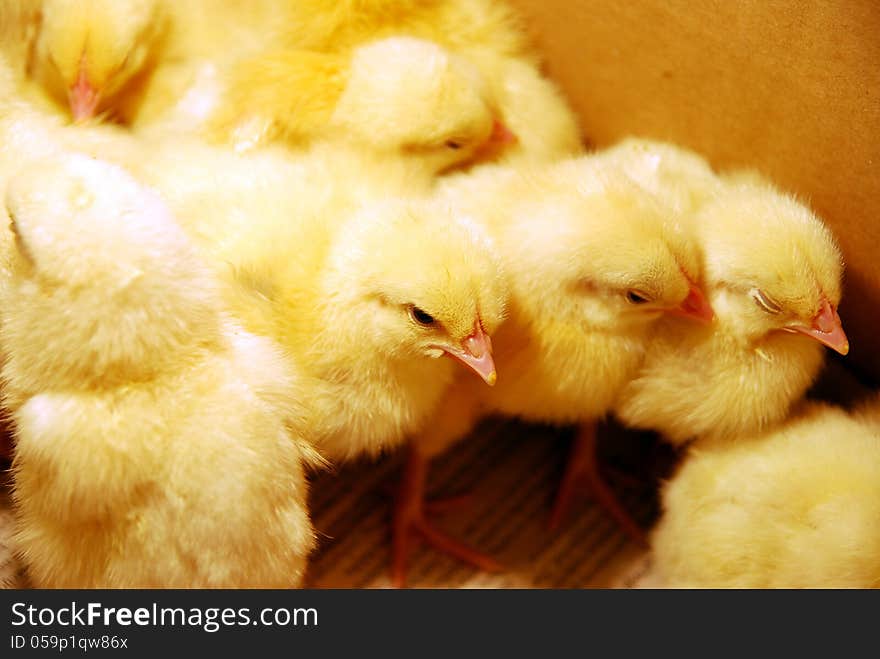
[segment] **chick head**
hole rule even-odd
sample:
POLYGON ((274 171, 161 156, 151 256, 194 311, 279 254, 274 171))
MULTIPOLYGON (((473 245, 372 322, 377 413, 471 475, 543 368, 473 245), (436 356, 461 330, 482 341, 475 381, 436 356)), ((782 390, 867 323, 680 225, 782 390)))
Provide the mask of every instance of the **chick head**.
POLYGON ((40 32, 36 47, 36 66, 40 68, 52 92, 69 104, 74 121, 83 121, 92 118, 102 106, 130 83, 135 76, 145 70, 157 45, 162 26, 160 0, 44 0, 40 32))
POLYGON ((696 219, 706 256, 706 276, 713 305, 736 328, 740 336, 752 341, 760 340, 770 332, 781 331, 797 333, 810 337, 842 354, 847 354, 849 346, 837 309, 842 293, 843 263, 841 253, 830 230, 806 206, 755 177, 736 177, 724 193, 702 208, 696 219))
POLYGON ((336 326, 349 328, 354 340, 363 342, 363 349, 398 358, 452 356, 471 368, 491 386, 496 378, 490 336, 503 319, 506 294, 499 264, 489 237, 479 226, 465 218, 456 217, 450 209, 425 201, 388 200, 362 207, 351 220, 345 237, 334 251, 327 288, 331 293, 331 305, 338 315, 336 326))
POLYGON ((393 37, 372 42, 357 49, 352 57, 348 82, 335 108, 331 123, 334 128, 342 128, 350 139, 379 153, 406 158, 435 174, 472 160, 490 156, 495 149, 514 139, 501 122, 491 100, 488 85, 478 70, 466 60, 447 51, 433 42, 409 37, 393 37))
POLYGON ((517 301, 532 307, 528 314, 536 318, 548 318, 597 330, 617 330, 623 327, 645 326, 665 313, 687 316, 701 322, 711 322, 713 313, 700 286, 701 276, 699 250, 686 231, 653 196, 625 177, 615 175, 604 180, 598 177, 552 189, 543 184, 531 201, 517 207, 516 215, 505 234, 504 252, 515 265, 510 265, 517 301))
POLYGON ((6 197, 6 209, 15 241, 13 280, 16 284, 4 305, 4 344, 14 358, 31 360, 28 368, 54 384, 109 383, 148 377, 169 361, 179 362, 195 343, 212 340, 217 331, 216 296, 213 279, 161 200, 119 167, 72 153, 29 165, 10 181, 6 197))

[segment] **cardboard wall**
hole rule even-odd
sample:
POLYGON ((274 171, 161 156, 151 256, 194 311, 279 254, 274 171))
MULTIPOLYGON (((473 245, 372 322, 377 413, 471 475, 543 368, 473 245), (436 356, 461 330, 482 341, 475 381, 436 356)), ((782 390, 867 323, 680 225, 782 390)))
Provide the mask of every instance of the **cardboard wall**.
POLYGON ((627 3, 610 0, 510 0, 526 16, 537 45, 545 55, 548 73, 560 83, 581 117, 585 139, 600 147, 629 134, 673 141, 699 151, 718 167, 749 166, 759 169, 784 188, 800 194, 829 223, 838 238, 847 262, 847 281, 840 311, 853 348, 846 362, 875 382, 880 382, 880 351, 873 349, 880 327, 880 2, 873 0, 803 2, 796 0, 633 0, 627 3))

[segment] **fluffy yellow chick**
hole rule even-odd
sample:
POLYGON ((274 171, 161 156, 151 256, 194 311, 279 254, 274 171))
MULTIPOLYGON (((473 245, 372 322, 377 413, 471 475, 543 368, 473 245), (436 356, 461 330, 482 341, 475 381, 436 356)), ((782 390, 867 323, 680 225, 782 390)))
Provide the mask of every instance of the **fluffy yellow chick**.
POLYGON ((669 319, 658 327, 640 374, 626 387, 616 408, 617 415, 626 425, 658 430, 674 443, 682 443, 697 435, 737 436, 764 428, 785 418, 792 404, 802 397, 817 375, 823 360, 823 344, 845 355, 849 346, 836 310, 841 297, 842 257, 830 231, 806 206, 753 175, 726 179, 722 191, 700 207, 692 221, 703 251, 705 286, 717 318, 712 326, 698 327, 669 319))
POLYGON ((489 337, 501 320, 505 295, 492 245, 482 229, 422 202, 408 199, 371 202, 335 222, 323 210, 310 216, 268 222, 253 232, 235 258, 235 278, 240 296, 234 306, 251 319, 253 330, 275 337, 317 383, 309 390, 308 423, 319 451, 333 461, 364 454, 372 455, 398 444, 422 426, 455 373, 451 357, 475 371, 483 380, 494 383, 495 373, 489 337))
POLYGON ((293 376, 283 354, 270 340, 255 336, 224 317, 215 281, 160 200, 119 168, 81 155, 58 157, 27 169, 10 183, 6 203, 17 245, 10 278, 4 282, 0 336, 6 359, 3 366, 4 402, 17 428, 17 450, 14 464, 18 546, 36 587, 288 587, 299 585, 314 536, 306 510, 304 463, 315 455, 299 433, 304 415, 298 401, 301 382, 293 376))
POLYGON ((698 440, 690 449, 680 469, 663 488, 663 516, 652 536, 653 558, 652 579, 658 586, 716 588, 880 588, 880 424, 825 404, 807 403, 783 424, 762 432, 742 434, 731 441, 698 440))
POLYGON ((138 86, 155 65, 163 37, 168 26, 162 0, 37 0, 40 7, 40 19, 29 64, 30 75, 60 103, 68 105, 74 121, 84 121, 104 112, 113 112, 127 95, 139 94, 138 86))
MULTIPOLYGON (((414 529, 433 542, 440 534, 425 521, 423 506, 425 462, 465 435, 482 416, 497 413, 553 424, 581 424, 585 470, 602 502, 625 523, 630 523, 589 461, 595 437, 595 423, 611 409, 619 391, 638 370, 653 325, 664 312, 680 313, 706 320, 712 316, 696 284, 700 277, 697 250, 660 204, 620 172, 596 166, 590 158, 580 158, 527 174, 498 168, 495 187, 483 185, 479 198, 468 191, 469 177, 456 179, 465 189, 444 185, 443 196, 457 196, 465 211, 485 222, 497 243, 511 294, 508 317, 492 338, 499 383, 492 389, 474 387, 472 382, 460 379, 451 387, 431 422, 413 440, 413 450, 395 516, 394 582, 402 585, 410 534, 414 529)), ((446 539, 442 547, 483 568, 494 565, 446 539)), ((480 178, 489 180, 488 170, 480 178)))
MULTIPOLYGON (((237 125, 256 114, 260 118, 257 124, 268 128, 263 138, 308 139, 322 130, 348 73, 344 65, 362 44, 391 37, 413 37, 432 41, 474 65, 486 81, 497 122, 494 155, 523 152, 532 157, 558 158, 579 152, 581 141, 576 119, 557 87, 540 73, 538 63, 528 49, 521 24, 508 5, 496 0, 444 0, 425 2, 360 1, 337 3, 310 0, 293 5, 291 15, 284 26, 285 46, 242 61, 230 76, 227 93, 219 108, 215 128, 222 137, 237 125), (511 149, 499 149, 509 143, 511 149)), ((387 56, 376 59, 375 70, 397 67, 404 52, 387 50, 387 56)), ((401 116, 414 111, 403 86, 397 96, 401 116)), ((456 81, 447 83, 454 90, 456 81)))
POLYGON ((368 43, 355 49, 349 57, 334 53, 291 51, 281 59, 259 61, 262 78, 275 75, 280 83, 274 88, 234 88, 229 92, 242 97, 224 106, 235 112, 249 102, 254 112, 245 122, 235 124, 239 118, 222 115, 216 118, 215 128, 221 135, 231 131, 230 138, 237 149, 242 150, 272 141, 276 134, 290 144, 304 145, 317 141, 335 141, 379 155, 404 159, 428 168, 435 173, 486 155, 504 139, 504 129, 498 124, 487 81, 473 65, 432 42, 409 37, 393 37, 368 43), (285 112, 272 116, 264 113, 283 99, 289 99, 292 104, 285 112), (294 91, 294 95, 278 95, 281 85, 294 91), (315 92, 301 96, 301 90, 315 86, 315 92), (261 91, 271 96, 262 98, 261 91))

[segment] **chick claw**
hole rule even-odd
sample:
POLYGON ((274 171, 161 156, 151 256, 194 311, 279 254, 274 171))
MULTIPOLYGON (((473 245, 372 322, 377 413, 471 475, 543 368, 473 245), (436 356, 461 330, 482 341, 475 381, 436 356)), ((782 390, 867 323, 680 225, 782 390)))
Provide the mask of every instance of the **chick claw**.
POLYGON ((556 530, 561 524, 567 513, 574 495, 580 486, 585 486, 599 505, 615 520, 623 532, 634 542, 643 547, 649 546, 644 531, 621 504, 601 473, 597 453, 597 441, 595 424, 583 427, 574 442, 567 462, 565 471, 558 490, 548 525, 551 530, 556 530))
POLYGON ((392 528, 392 567, 391 582, 394 587, 401 588, 405 586, 408 560, 413 532, 418 533, 423 540, 435 548, 479 569, 488 572, 497 572, 503 569, 494 559, 471 548, 434 527, 426 518, 426 513, 442 513, 466 503, 470 497, 462 496, 442 501, 426 503, 424 499, 428 460, 415 450, 411 450, 402 480, 395 499, 392 528))

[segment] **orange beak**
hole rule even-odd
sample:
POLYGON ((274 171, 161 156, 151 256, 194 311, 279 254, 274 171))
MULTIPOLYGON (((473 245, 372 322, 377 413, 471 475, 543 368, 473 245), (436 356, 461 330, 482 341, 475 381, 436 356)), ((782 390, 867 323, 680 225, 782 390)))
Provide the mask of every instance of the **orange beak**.
POLYGON ((849 343, 842 326, 842 322, 836 309, 829 303, 827 299, 823 299, 820 310, 812 320, 810 325, 796 324, 784 328, 785 331, 804 334, 817 340, 824 345, 843 355, 849 354, 849 343))
POLYGON ((97 109, 100 98, 100 92, 89 81, 87 75, 85 66, 81 65, 79 71, 78 77, 76 81, 69 91, 69 102, 72 115, 75 122, 82 122, 94 117, 97 109))
POLYGON ((489 160, 493 158, 506 147, 515 143, 519 140, 514 133, 499 119, 495 118, 493 122, 492 130, 485 142, 478 147, 474 154, 474 158, 482 160, 489 160))
POLYGON ((500 120, 496 118, 493 122, 493 126, 492 131, 487 141, 491 144, 502 146, 513 144, 517 142, 518 140, 517 136, 500 120))
POLYGON ((689 293, 680 306, 670 311, 670 313, 690 318, 702 323, 710 324, 714 318, 714 312, 706 297, 700 288, 691 281, 689 293))
POLYGON ((498 379, 492 354, 491 340, 483 330, 479 322, 475 325, 473 333, 462 342, 461 346, 441 346, 442 350, 459 360, 478 374, 489 386, 493 386, 498 379))

